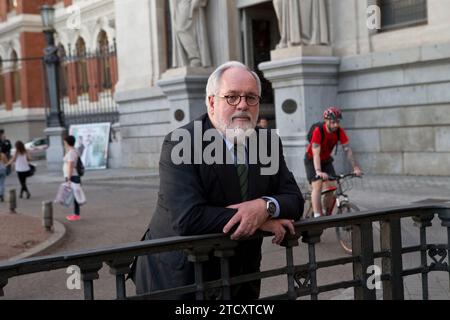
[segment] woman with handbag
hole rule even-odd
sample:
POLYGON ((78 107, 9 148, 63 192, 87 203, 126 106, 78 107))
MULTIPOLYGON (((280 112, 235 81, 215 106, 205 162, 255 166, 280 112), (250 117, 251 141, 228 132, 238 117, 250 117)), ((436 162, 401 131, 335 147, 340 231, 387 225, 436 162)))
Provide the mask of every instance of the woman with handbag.
POLYGON ((19 196, 22 199, 24 191, 27 195, 28 200, 31 196, 26 184, 26 179, 33 174, 32 173, 31 167, 29 163, 30 157, 22 141, 18 140, 15 144, 16 151, 13 157, 7 164, 7 166, 15 162, 15 169, 17 173, 18 178, 21 185, 21 190, 19 196))
POLYGON ((7 166, 8 160, 6 154, 0 151, 0 201, 4 203, 5 178, 6 180, 7 172, 7 166))
MULTIPOLYGON (((66 183, 74 189, 71 185, 72 183, 77 184, 81 184, 81 179, 76 169, 76 165, 78 161, 79 155, 75 148, 74 148, 76 140, 74 136, 69 135, 64 138, 64 145, 66 153, 64 157, 63 172, 66 183)), ((75 196, 74 201, 74 214, 66 216, 66 219, 70 221, 75 221, 80 220, 80 206, 75 196)))

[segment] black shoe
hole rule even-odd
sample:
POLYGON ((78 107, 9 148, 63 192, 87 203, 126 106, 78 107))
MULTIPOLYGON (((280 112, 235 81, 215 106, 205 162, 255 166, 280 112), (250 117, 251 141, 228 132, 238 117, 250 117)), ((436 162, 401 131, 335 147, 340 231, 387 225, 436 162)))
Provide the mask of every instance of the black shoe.
POLYGON ((30 192, 27 191, 27 199, 30 199, 31 195, 30 192))
POLYGON ((4 196, 0 196, 0 202, 4 202, 4 196))
POLYGON ((23 196, 23 192, 20 192, 19 198, 21 198, 22 200, 23 196))

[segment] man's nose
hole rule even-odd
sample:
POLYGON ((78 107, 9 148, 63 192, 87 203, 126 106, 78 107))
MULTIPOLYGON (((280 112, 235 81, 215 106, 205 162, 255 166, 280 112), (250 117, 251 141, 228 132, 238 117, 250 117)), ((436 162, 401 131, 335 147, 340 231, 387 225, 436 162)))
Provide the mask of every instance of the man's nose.
POLYGON ((247 110, 249 107, 247 103, 246 97, 241 97, 241 99, 239 103, 236 107, 237 110, 247 110))

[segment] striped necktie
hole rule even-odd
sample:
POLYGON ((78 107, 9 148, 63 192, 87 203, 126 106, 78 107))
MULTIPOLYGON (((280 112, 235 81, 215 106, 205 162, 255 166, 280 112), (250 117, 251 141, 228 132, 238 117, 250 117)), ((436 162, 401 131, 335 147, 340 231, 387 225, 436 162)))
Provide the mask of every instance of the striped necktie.
POLYGON ((235 156, 235 164, 237 171, 238 178, 240 187, 240 192, 242 201, 246 201, 248 198, 248 168, 246 164, 246 153, 245 148, 242 144, 238 146, 236 145, 233 147, 233 151, 235 156))

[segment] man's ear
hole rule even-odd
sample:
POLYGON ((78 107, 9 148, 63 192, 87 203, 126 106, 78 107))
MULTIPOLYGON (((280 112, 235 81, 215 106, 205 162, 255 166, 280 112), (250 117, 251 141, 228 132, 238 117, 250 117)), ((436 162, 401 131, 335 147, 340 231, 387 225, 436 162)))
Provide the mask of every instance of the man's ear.
POLYGON ((209 104, 208 107, 208 112, 210 115, 214 115, 215 105, 214 106, 215 101, 214 96, 209 96, 208 99, 209 104))

